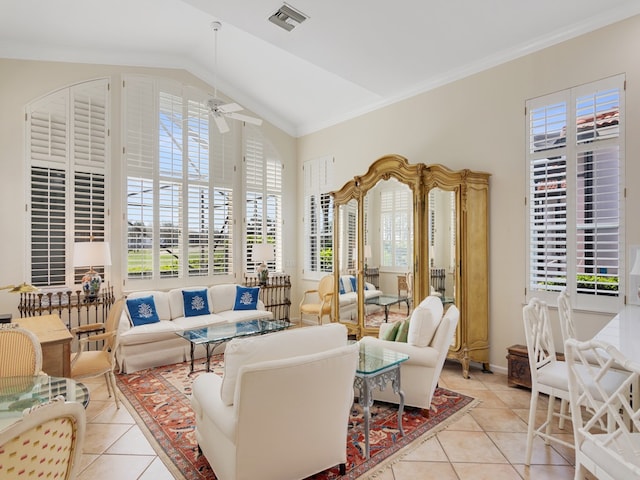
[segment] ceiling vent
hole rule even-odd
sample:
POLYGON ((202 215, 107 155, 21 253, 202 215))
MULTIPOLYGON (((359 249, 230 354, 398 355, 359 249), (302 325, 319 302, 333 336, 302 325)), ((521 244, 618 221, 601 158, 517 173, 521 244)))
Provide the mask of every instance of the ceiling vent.
POLYGON ((290 31, 309 17, 285 3, 273 14, 269 17, 269 21, 288 31, 290 31))

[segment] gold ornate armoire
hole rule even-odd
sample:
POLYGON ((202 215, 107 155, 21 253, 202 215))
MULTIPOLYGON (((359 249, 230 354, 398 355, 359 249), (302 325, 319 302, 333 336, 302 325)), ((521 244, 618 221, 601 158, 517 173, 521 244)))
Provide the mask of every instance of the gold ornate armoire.
MULTIPOLYGON (((367 317, 370 306, 365 300, 364 256, 365 246, 380 252, 379 260, 394 246, 379 237, 379 189, 386 191, 396 189, 409 200, 411 207, 406 210, 411 213, 407 221, 409 228, 408 242, 398 247, 407 250, 407 268, 413 276, 411 301, 414 306, 431 293, 440 295, 446 308, 448 304, 455 303, 460 311, 460 320, 449 351, 449 357, 461 361, 463 377, 468 378, 470 361, 480 363, 485 371, 489 371, 488 251, 488 191, 490 174, 468 170, 453 171, 439 164, 410 164, 406 158, 398 155, 387 155, 375 161, 364 175, 355 177, 339 190, 331 193, 334 201, 334 237, 333 252, 335 293, 334 297, 334 317, 346 325, 350 333, 358 338, 364 335, 377 335, 378 327, 367 325, 367 317), (339 276, 355 270, 357 279, 357 317, 349 310, 349 318, 341 316, 339 276), (437 292, 433 287, 434 271, 438 273, 438 281, 442 283, 437 292)), ((381 284, 385 274, 391 275, 396 282, 398 270, 379 265, 381 284)))

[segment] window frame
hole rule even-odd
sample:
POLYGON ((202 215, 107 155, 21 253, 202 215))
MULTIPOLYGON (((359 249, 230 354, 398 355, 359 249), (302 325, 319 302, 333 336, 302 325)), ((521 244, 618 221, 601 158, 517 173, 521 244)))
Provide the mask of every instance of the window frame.
MULTIPOLYGON (((573 308, 585 311, 615 313, 625 303, 626 283, 625 210, 624 186, 625 176, 625 76, 621 74, 551 94, 531 99, 526 102, 525 128, 526 132, 526 190, 525 205, 527 222, 526 229, 526 257, 525 302, 536 296, 552 305, 556 305, 558 293, 565 288, 569 292, 573 308), (542 219, 540 234, 545 236, 555 231, 556 246, 563 247, 562 235, 564 234, 565 262, 556 263, 559 267, 555 274, 549 266, 538 271, 555 276, 561 284, 545 288, 536 288, 533 275, 534 250, 533 239, 536 206, 546 208, 537 212, 539 216, 546 215, 555 195, 558 210, 550 211, 551 219, 542 219), (598 119, 598 99, 606 106, 606 92, 617 89, 618 99, 617 136, 586 140, 584 131, 580 126, 590 118, 576 106, 579 100, 594 97, 591 117, 595 134, 606 131, 607 125, 598 119), (582 172, 577 171, 581 156, 598 157, 598 166, 617 162, 617 176, 611 184, 601 187, 596 184, 590 189, 600 195, 598 203, 589 203, 586 194, 580 194, 582 172), (580 231, 587 228, 591 230, 616 229, 617 257, 607 258, 607 250, 601 237, 589 241, 590 250, 579 247, 580 231), (584 267, 597 269, 595 281, 604 288, 599 292, 589 293, 577 279, 584 267), (603 198, 617 193, 617 218, 606 226, 604 221, 597 221, 600 213, 610 209, 603 198), (617 273, 618 293, 610 296, 606 291, 605 276, 615 277, 617 273), (537 170, 546 175, 543 188, 533 183, 532 174, 533 162, 537 162, 537 170), (595 256, 596 265, 580 267, 578 258, 582 251, 595 256), (579 225, 578 212, 592 213, 596 220, 579 225), (555 126, 534 138, 534 125, 555 126), (533 116, 547 107, 547 120, 538 122, 533 116), (607 151, 617 153, 617 157, 604 157, 607 151), (561 218, 563 201, 566 217, 563 224, 561 218), (547 228, 551 221, 557 221, 558 226, 547 228), (536 204, 535 198, 548 200, 536 204), (536 147, 534 142, 547 142, 536 147), (556 111, 549 108, 558 105, 556 111), (562 276, 565 284, 563 289, 562 276)), ((545 240, 544 244, 536 242, 558 260, 557 248, 545 240)), ((603 173, 598 178, 606 180, 607 176, 603 173)))

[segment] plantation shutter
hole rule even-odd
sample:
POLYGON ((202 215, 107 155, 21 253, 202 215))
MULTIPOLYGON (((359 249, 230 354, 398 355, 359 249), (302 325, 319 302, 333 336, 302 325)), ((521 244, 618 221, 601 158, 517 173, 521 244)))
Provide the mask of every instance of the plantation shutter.
POLYGON ((244 170, 246 205, 246 254, 248 271, 253 271, 259 263, 258 259, 252 258, 252 248, 253 244, 268 243, 274 246, 275 260, 267 263, 270 270, 282 271, 282 256, 281 247, 282 229, 281 206, 282 196, 282 165, 274 150, 266 143, 259 129, 252 126, 245 126, 245 141, 244 170))
POLYGON ((156 237, 154 207, 156 201, 156 187, 154 183, 156 153, 159 149, 157 143, 158 119, 156 115, 155 83, 151 79, 143 77, 129 77, 125 80, 123 89, 124 109, 124 161, 126 170, 127 186, 127 279, 149 279, 153 277, 154 267, 154 241, 156 237))
POLYGON ((575 294, 571 297, 575 307, 601 311, 615 311, 619 304, 624 281, 621 265, 621 254, 624 250, 621 221, 623 206, 622 170, 624 141, 622 137, 624 77, 618 76, 527 102, 529 213, 529 236, 528 293, 554 302, 545 292, 558 292, 566 288, 575 294))
POLYGON ((238 153, 237 147, 239 140, 239 130, 235 124, 230 124, 231 131, 222 135, 215 126, 211 128, 213 159, 213 176, 212 180, 213 184, 211 204, 213 209, 213 274, 224 275, 233 274, 234 270, 233 258, 234 254, 234 189, 235 163, 238 153))
POLYGON ((576 172, 576 248, 577 292, 598 295, 610 295, 619 293, 620 254, 621 249, 620 226, 620 215, 622 194, 619 139, 620 135, 620 86, 603 85, 602 88, 583 94, 578 90, 575 102, 576 114, 575 132, 577 165, 576 172))
POLYGON ((30 234, 31 256, 31 282, 38 286, 63 285, 69 282, 78 283, 80 279, 79 275, 75 275, 68 259, 74 241, 107 240, 105 217, 107 213, 106 179, 108 148, 108 80, 100 79, 75 85, 52 94, 27 106, 28 153, 31 172, 31 230, 30 234))
POLYGON ((306 272, 331 272, 333 268, 333 203, 329 192, 333 186, 333 157, 323 157, 318 159, 308 161, 304 163, 303 168, 305 195, 305 214, 304 218, 306 239, 305 268, 306 272))
POLYGON ((412 216, 410 194, 406 188, 394 188, 395 182, 388 187, 380 191, 380 206, 381 240, 382 249, 381 256, 381 266, 403 270, 409 265, 409 249, 412 242, 411 233, 412 216))

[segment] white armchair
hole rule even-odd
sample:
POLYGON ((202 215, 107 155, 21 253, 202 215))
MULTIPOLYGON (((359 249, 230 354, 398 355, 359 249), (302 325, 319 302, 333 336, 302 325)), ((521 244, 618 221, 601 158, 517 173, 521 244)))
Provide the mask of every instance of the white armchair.
MULTIPOLYGON (((379 333, 379 337, 364 337, 359 341, 378 344, 387 348, 409 355, 409 359, 401 364, 401 387, 405 395, 405 405, 421 408, 427 417, 431 403, 459 318, 459 311, 455 305, 451 305, 443 317, 443 308, 441 300, 436 296, 429 296, 419 304, 413 312, 409 324, 409 342, 399 342, 382 339, 385 333, 394 324, 382 324, 379 333)), ((381 391, 376 389, 374 393, 374 399, 398 404, 398 397, 390 386, 381 391)))
POLYGON ((196 440, 219 480, 291 480, 303 478, 337 465, 344 471, 349 413, 353 400, 353 383, 359 352, 358 344, 348 345, 346 326, 334 323, 321 326, 305 327, 267 335, 232 340, 226 345, 224 378, 212 373, 202 374, 193 382, 191 402, 196 416, 196 440))

